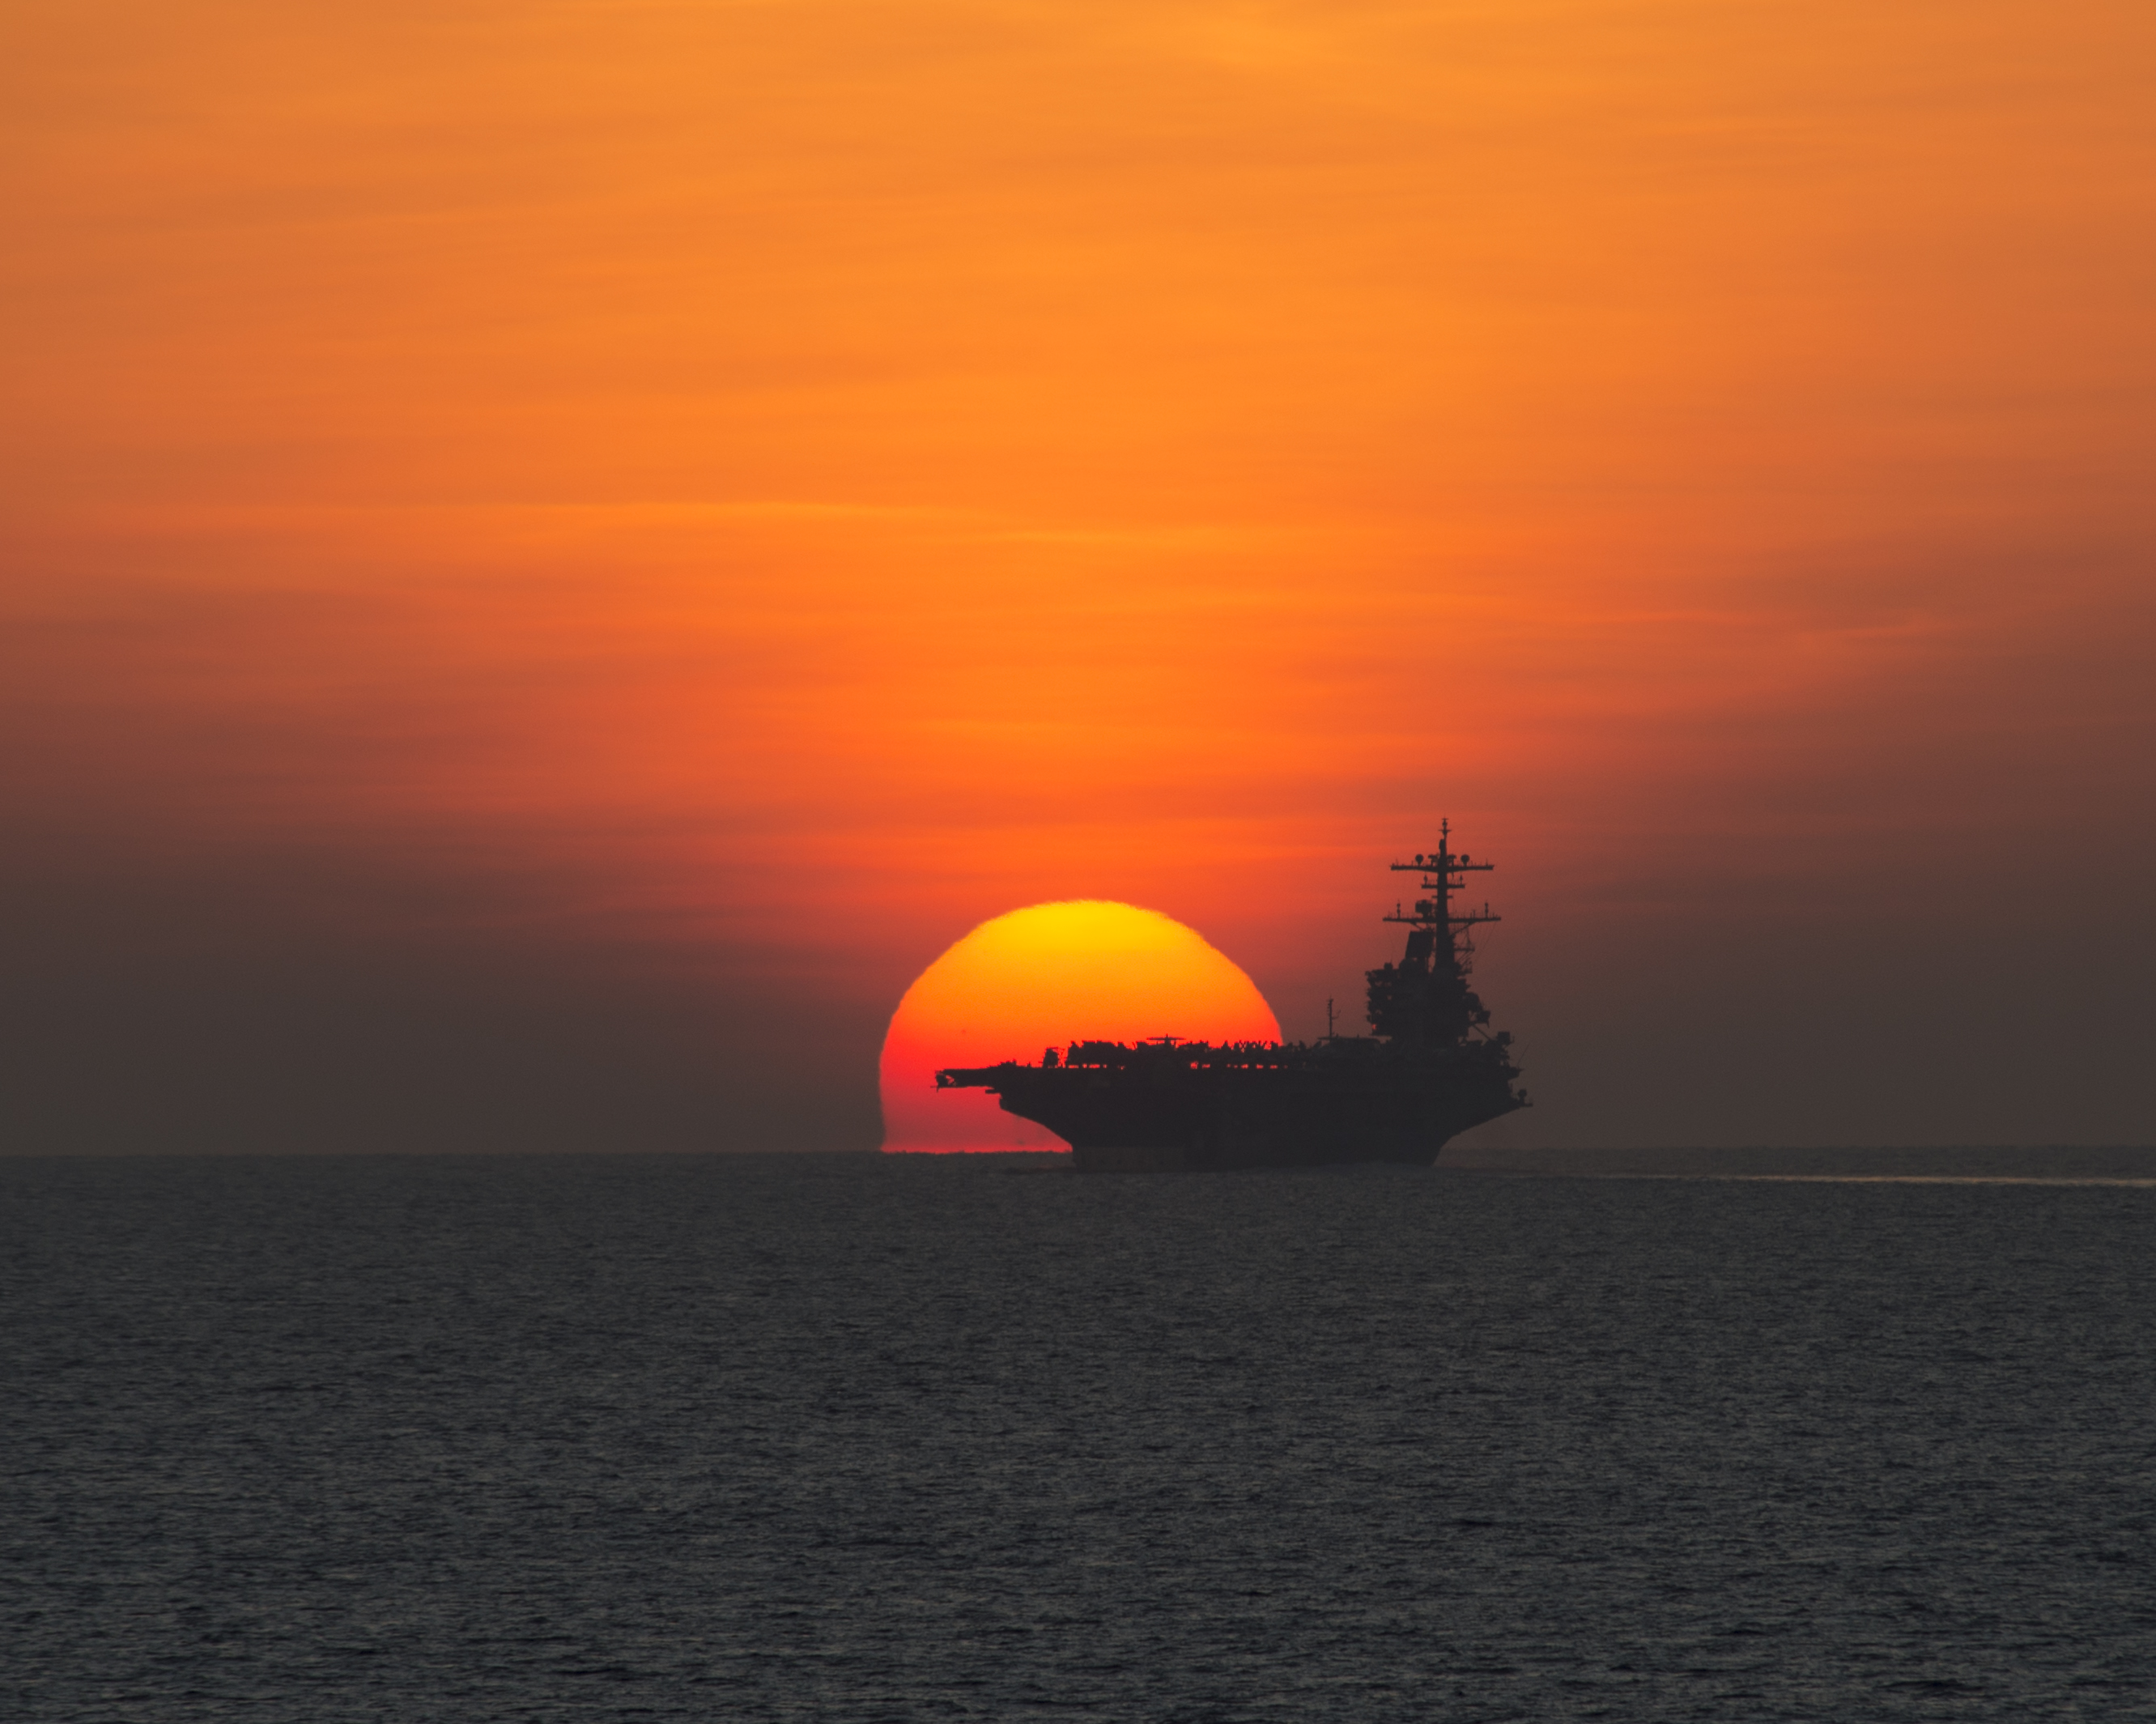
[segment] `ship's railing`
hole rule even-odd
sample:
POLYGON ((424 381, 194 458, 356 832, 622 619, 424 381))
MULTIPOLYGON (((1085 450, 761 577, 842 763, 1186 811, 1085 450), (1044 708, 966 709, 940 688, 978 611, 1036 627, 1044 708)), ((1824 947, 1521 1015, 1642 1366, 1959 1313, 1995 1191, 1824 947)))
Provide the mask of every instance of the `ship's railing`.
MULTIPOLYGON (((1050 1049, 1038 1065, 1009 1059, 992 1067, 944 1068, 934 1074, 937 1088, 996 1088, 1000 1082, 1055 1072, 1276 1071, 1339 1073, 1343 1068, 1383 1062, 1391 1045, 1377 1038, 1339 1037, 1317 1043, 1239 1043, 1218 1046, 1200 1042, 1075 1042, 1061 1051, 1050 1049)), ((1512 1070, 1507 1035, 1427 1051, 1444 1058, 1502 1070, 1512 1070)))
POLYGON ((1366 1038, 1341 1037, 1325 1044, 1243 1042, 1217 1045, 1203 1042, 1143 1042, 1134 1044, 1094 1042, 1072 1043, 1054 1063, 1067 1069, 1110 1070, 1182 1067, 1194 1070, 1262 1070, 1295 1068, 1353 1057, 1356 1049, 1376 1050, 1378 1043, 1366 1038))

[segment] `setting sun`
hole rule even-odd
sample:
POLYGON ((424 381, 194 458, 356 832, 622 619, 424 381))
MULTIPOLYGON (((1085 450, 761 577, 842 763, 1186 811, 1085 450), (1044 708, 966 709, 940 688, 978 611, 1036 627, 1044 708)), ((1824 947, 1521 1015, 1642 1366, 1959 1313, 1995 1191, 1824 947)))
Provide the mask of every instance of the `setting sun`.
POLYGON ((1008 913, 980 925, 947 950, 909 987, 893 1016, 880 1058, 880 1088, 886 1150, 962 1150, 1061 1148, 1061 1141, 1045 1129, 1002 1111, 993 1097, 978 1091, 937 1091, 932 1076, 937 1067, 1036 1059, 1045 1047, 1082 1039, 1128 1041, 1167 1035, 1212 1042, 1275 1041, 1281 1034, 1273 1012, 1247 975, 1194 930, 1164 915, 1120 903, 1089 900, 1041 904, 1008 913))

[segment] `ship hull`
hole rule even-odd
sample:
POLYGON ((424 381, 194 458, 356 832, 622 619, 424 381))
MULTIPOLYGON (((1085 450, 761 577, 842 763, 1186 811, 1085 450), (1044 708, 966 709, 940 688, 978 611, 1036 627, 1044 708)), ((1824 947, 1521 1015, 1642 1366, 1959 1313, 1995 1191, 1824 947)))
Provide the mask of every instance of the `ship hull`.
POLYGON ((1290 1069, 1100 1072, 1013 1066, 980 1073, 1005 1110, 1041 1124, 1072 1145, 1075 1167, 1086 1172, 1145 1172, 1314 1166, 1376 1162, 1429 1166, 1451 1137, 1524 1105, 1511 1088, 1509 1068, 1467 1063, 1353 1073, 1290 1069))

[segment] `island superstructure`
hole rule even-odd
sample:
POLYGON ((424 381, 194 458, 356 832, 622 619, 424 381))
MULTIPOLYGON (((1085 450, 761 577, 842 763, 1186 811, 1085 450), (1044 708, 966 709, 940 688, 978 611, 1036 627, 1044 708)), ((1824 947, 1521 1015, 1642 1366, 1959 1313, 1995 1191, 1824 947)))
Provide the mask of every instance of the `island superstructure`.
POLYGON ((1489 911, 1455 908, 1464 876, 1493 868, 1451 848, 1448 821, 1435 850, 1390 867, 1419 877, 1420 897, 1383 919, 1409 928, 1402 958, 1366 973, 1368 1036, 1328 1035, 1315 1042, 1214 1045, 1167 1037, 1133 1044, 1078 1039, 1040 1061, 937 1071, 939 1088, 979 1088, 998 1095, 1002 1109, 1042 1124, 1070 1144, 1080 1171, 1164 1171, 1309 1166, 1375 1161, 1427 1165, 1460 1132, 1528 1105, 1507 1032, 1490 1030, 1490 1014, 1470 985, 1473 927, 1501 919, 1489 911))

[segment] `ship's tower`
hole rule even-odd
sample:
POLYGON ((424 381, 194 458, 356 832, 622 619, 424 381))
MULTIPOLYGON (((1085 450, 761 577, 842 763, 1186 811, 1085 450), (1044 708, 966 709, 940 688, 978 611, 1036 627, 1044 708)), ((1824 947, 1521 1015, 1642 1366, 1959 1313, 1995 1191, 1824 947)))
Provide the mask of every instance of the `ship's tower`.
POLYGON ((1485 904, 1480 911, 1453 908, 1465 873, 1491 871, 1493 863, 1474 863, 1467 854, 1450 850, 1449 819, 1441 822, 1440 844, 1435 852, 1390 865, 1392 871, 1420 874, 1420 892, 1410 913, 1399 908, 1383 919, 1410 928, 1403 960, 1367 973, 1369 1022, 1378 1035, 1393 1039, 1458 1043, 1488 1022, 1489 1014, 1467 985, 1473 943, 1466 931, 1476 924, 1500 920, 1485 904))

